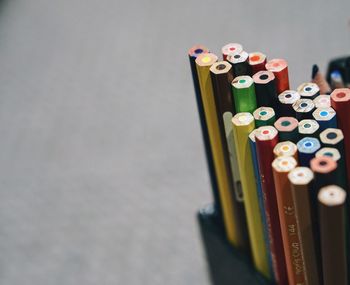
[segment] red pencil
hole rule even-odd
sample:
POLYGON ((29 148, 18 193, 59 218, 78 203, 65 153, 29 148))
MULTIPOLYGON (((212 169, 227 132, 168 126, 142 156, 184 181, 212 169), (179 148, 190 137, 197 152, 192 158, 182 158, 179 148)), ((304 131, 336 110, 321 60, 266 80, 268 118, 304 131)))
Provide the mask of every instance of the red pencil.
POLYGON ((266 70, 273 72, 275 76, 276 80, 276 84, 277 94, 279 94, 286 90, 290 89, 289 86, 288 63, 283 59, 273 59, 269 61, 268 61, 266 65, 266 70))
POLYGON ((350 185, 350 89, 346 88, 341 88, 339 89, 335 89, 331 94, 331 104, 332 108, 336 111, 338 127, 342 130, 344 136, 345 154, 346 163, 347 169, 347 173, 348 185, 350 185))
POLYGON ((239 53, 243 51, 243 46, 238 43, 229 43, 222 47, 222 50, 223 60, 226 60, 227 58, 227 56, 232 55, 239 53))
POLYGON ((255 134, 258 162, 261 179, 261 183, 265 208, 266 220, 268 230, 273 269, 276 283, 280 285, 288 284, 284 250, 283 247, 280 223, 273 174, 271 165, 274 159, 274 155, 273 150, 278 142, 278 132, 273 126, 263 126, 258 128, 255 134))
POLYGON ((252 71, 252 75, 260 71, 262 71, 266 70, 266 67, 265 67, 267 60, 266 55, 260 52, 251 52, 253 53, 249 53, 249 64, 251 67, 252 71))

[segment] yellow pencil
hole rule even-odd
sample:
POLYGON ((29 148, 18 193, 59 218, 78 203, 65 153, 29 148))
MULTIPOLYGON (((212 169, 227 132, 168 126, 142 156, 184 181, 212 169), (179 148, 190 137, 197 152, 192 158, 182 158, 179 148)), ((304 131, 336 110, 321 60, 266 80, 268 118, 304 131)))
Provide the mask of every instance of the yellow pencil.
POLYGON ((255 124, 253 115, 247 112, 243 112, 235 115, 232 120, 233 128, 233 134, 234 138, 238 164, 240 175, 247 219, 248 231, 253 260, 255 267, 259 271, 269 279, 269 267, 267 251, 264 240, 263 225, 259 206, 258 195, 255 181, 253 163, 251 151, 249 143, 249 134, 255 129, 255 124))
POLYGON ((215 171, 217 177, 221 206, 222 206, 223 218, 227 237, 231 244, 237 248, 244 248, 246 242, 241 231, 239 217, 237 213, 237 209, 234 204, 232 181, 230 181, 225 162, 222 146, 222 140, 220 135, 215 103, 209 67, 218 60, 217 56, 211 53, 199 55, 196 60, 196 64, 202 100, 204 109, 205 117, 207 123, 210 143, 213 155, 215 171))

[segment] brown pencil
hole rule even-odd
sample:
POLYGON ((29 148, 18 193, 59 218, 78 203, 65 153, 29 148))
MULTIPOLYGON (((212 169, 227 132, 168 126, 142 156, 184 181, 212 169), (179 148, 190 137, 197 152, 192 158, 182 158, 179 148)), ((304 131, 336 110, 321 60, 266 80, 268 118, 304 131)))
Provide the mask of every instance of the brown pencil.
POLYGON ((238 220, 241 221, 240 227, 243 234, 247 234, 247 224, 243 201, 240 187, 234 183, 234 174, 232 170, 227 141, 223 116, 225 112, 229 112, 234 113, 234 104, 231 91, 231 83, 233 79, 232 67, 231 64, 226 61, 214 62, 210 67, 210 73, 212 85, 213 95, 215 103, 217 120, 221 139, 221 146, 224 156, 224 162, 228 179, 229 179, 229 185, 235 195, 233 195, 233 200, 236 210, 235 214, 238 220))
POLYGON ((320 257, 317 245, 318 238, 315 223, 316 216, 315 213, 317 210, 311 200, 312 192, 312 188, 311 184, 314 177, 313 172, 308 167, 296 167, 287 175, 291 184, 291 188, 294 201, 295 212, 298 228, 302 255, 304 259, 305 275, 305 284, 312 285, 317 285, 321 284, 320 280, 322 280, 321 275, 321 266, 320 257))
POLYGON ((318 195, 319 207, 320 238, 321 240, 322 264, 324 285, 347 285, 347 262, 346 251, 345 228, 345 208, 346 192, 341 188, 332 184, 331 186, 327 186, 321 189, 318 195))
POLYGON ((278 210, 280 221, 283 244, 285 255, 287 270, 289 284, 303 284, 305 280, 303 258, 301 253, 300 242, 298 234, 298 227, 297 225, 293 198, 291 190, 291 185, 288 179, 288 173, 297 166, 296 160, 292 157, 277 157, 272 164, 273 173, 277 200, 278 210))

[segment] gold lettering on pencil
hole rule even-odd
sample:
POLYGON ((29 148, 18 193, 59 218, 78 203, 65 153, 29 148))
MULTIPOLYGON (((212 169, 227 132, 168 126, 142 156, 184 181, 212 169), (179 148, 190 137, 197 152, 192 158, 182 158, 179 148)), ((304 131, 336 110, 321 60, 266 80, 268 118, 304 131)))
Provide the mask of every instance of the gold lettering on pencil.
POLYGON ((290 216, 293 215, 294 215, 294 211, 293 207, 289 206, 284 206, 284 212, 285 214, 290 216))
POLYGON ((293 236, 297 234, 297 232, 296 225, 292 224, 291 224, 289 225, 288 226, 288 232, 290 236, 293 236))
POLYGON ((293 264, 294 265, 296 274, 298 275, 303 273, 304 267, 303 261, 301 255, 299 242, 295 242, 291 244, 292 248, 293 264))

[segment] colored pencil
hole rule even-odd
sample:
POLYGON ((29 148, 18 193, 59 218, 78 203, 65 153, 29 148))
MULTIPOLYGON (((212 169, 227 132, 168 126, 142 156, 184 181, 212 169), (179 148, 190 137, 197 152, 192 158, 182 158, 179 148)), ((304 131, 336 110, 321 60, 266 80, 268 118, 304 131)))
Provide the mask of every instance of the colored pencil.
POLYGON ((253 113, 257 106, 256 101, 255 91, 253 79, 249 76, 237 76, 232 82, 232 90, 235 104, 236 112, 236 113, 245 112, 253 113))
POLYGON ((278 108, 277 112, 279 117, 295 117, 296 113, 293 107, 293 104, 301 98, 299 93, 293 90, 286 90, 284 91, 278 95, 278 108))
POLYGON ((287 61, 283 59, 272 59, 266 63, 266 70, 273 72, 275 76, 276 80, 276 84, 277 94, 279 94, 286 90, 290 89, 289 87, 289 83, 288 66, 287 61))
POLYGON ((323 146, 328 147, 333 147, 339 150, 339 152, 343 154, 345 153, 344 146, 344 136, 342 130, 334 128, 328 128, 326 129, 320 133, 320 140, 323 146))
POLYGON ((333 184, 337 184, 336 174, 337 166, 337 162, 336 162, 331 158, 327 156, 323 156, 319 157, 314 157, 310 162, 310 167, 313 172, 315 177, 314 182, 314 188, 319 189, 325 186, 333 184))
POLYGON ((249 65, 251 66, 252 74, 253 75, 260 71, 266 70, 265 64, 266 66, 267 59, 266 55, 260 52, 251 52, 253 53, 249 53, 249 65))
POLYGON ((238 163, 242 186, 246 214, 253 262, 257 270, 269 279, 269 269, 267 251, 265 245, 263 229, 263 224, 261 219, 258 199, 258 195, 255 182, 252 157, 248 137, 255 127, 254 118, 251 113, 238 113, 232 118, 233 128, 233 132, 238 163))
POLYGON ((227 58, 227 56, 232 55, 239 53, 243 51, 243 48, 241 44, 237 43, 229 43, 222 47, 221 52, 222 52, 223 60, 226 60, 227 58))
POLYGON ((280 141, 284 141, 288 140, 293 142, 295 143, 297 142, 299 138, 298 129, 298 121, 293 117, 281 117, 275 122, 274 126, 278 131, 279 139, 280 141))
POLYGON ((288 280, 287 276, 284 251, 282 241, 280 223, 278 214, 276 194, 273 176, 271 169, 271 164, 274 158, 273 150, 278 142, 278 132, 273 126, 264 126, 257 129, 255 135, 257 151, 259 169, 261 177, 261 181, 263 194, 267 226, 269 233, 270 249, 272 258, 272 262, 275 280, 277 284, 287 284, 288 280))
POLYGON ((232 196, 232 183, 227 172, 219 128, 211 79, 209 67, 217 61, 217 56, 213 54, 209 53, 199 55, 196 60, 197 69, 204 111, 208 128, 210 143, 214 161, 215 171, 218 182, 220 198, 220 202, 222 207, 223 219, 228 240, 236 247, 244 249, 248 245, 241 230, 241 220, 238 216, 237 209, 237 202, 232 196))
POLYGON ((276 157, 272 164, 272 167, 277 200, 278 210, 281 227, 282 238, 286 260, 286 264, 289 284, 303 284, 305 280, 303 255, 302 257, 300 243, 298 234, 299 230, 297 225, 293 199, 290 182, 288 179, 288 173, 297 166, 297 161, 292 157, 276 157))
POLYGON ((275 113, 273 108, 269 107, 258 107, 253 113, 254 118, 255 120, 255 124, 257 128, 261 126, 272 125, 274 124, 275 120, 275 113))
POLYGON ((228 62, 224 61, 220 61, 214 63, 210 68, 210 72, 215 100, 216 107, 221 118, 224 112, 234 112, 235 109, 231 91, 231 83, 233 79, 232 66, 228 62))
POLYGON ((312 100, 310 99, 300 99, 293 104, 293 108, 296 114, 296 118, 300 121, 304 119, 313 119, 312 114, 315 108, 315 106, 312 100))
POLYGON ((304 119, 306 120, 301 120, 298 124, 298 128, 299 138, 310 137, 318 137, 319 133, 319 128, 320 128, 318 123, 316 120, 308 119, 304 119))
POLYGON ((315 99, 319 94, 320 96, 320 90, 317 84, 309 82, 307 83, 302 83, 302 84, 298 86, 297 91, 303 99, 315 99))
POLYGON ((348 276, 347 270, 345 230, 345 210, 346 192, 341 188, 334 185, 324 187, 320 190, 318 195, 319 205, 319 213, 320 235, 322 256, 323 284, 326 285, 346 285, 348 276))
MULTIPOLYGON (((217 120, 219 127, 220 136, 221 136, 222 149, 224 157, 226 172, 231 183, 233 180, 228 148, 226 138, 225 128, 224 124, 223 115, 226 112, 232 112, 233 108, 231 90, 230 84, 233 79, 232 68, 229 63, 224 61, 216 62, 210 67, 210 73, 216 110, 217 120)), ((232 187, 235 192, 235 186, 233 183, 232 187)))
POLYGON ((224 114, 227 112, 232 112, 233 108, 231 89, 231 83, 233 79, 232 68, 229 62, 223 61, 215 62, 210 68, 210 73, 212 84, 218 124, 221 138, 222 148, 227 176, 230 182, 230 187, 232 190, 237 215, 242 222, 243 228, 241 230, 244 234, 247 232, 246 223, 246 218, 243 201, 243 196, 240 184, 237 183, 234 171, 237 170, 231 168, 232 166, 229 151, 229 147, 227 143, 227 138, 224 120, 224 114))
POLYGON ((320 127, 320 131, 322 131, 328 128, 337 128, 337 126, 336 113, 334 109, 330 107, 325 107, 321 108, 317 108, 313 113, 313 117, 318 123, 320 127))
POLYGON ((261 180, 257 155, 256 143, 255 136, 257 129, 255 129, 249 134, 249 138, 250 148, 252 156, 254 171, 255 180, 257 191, 260 211, 260 215, 262 219, 264 234, 264 236, 265 246, 268 252, 269 267, 270 275, 271 277, 273 272, 272 263, 272 258, 270 248, 269 234, 267 225, 265 208, 264 204, 264 200, 262 191, 261 180))
POLYGON ((244 205, 243 204, 243 195, 239 170, 238 168, 237 157, 234 140, 233 135, 232 124, 232 120, 233 116, 231 112, 225 112, 223 116, 224 125, 225 127, 226 141, 229 154, 231 168, 234 188, 234 195, 235 199, 239 202, 237 206, 237 211, 242 215, 241 213, 245 211, 243 206, 242 208, 240 204, 244 205))
POLYGON ((273 108, 277 106, 277 94, 275 81, 275 77, 273 73, 269 71, 259 71, 253 75, 253 79, 255 87, 257 106, 260 107, 273 107, 273 108))
POLYGON ((313 195, 312 181, 314 176, 312 171, 306 167, 296 167, 295 169, 291 170, 288 176, 291 186, 295 209, 295 214, 298 227, 302 255, 304 260, 305 274, 305 284, 312 285, 316 285, 321 284, 322 277, 321 274, 320 257, 317 231, 316 228, 317 220, 316 222, 317 214, 317 209, 311 199, 313 195))
POLYGON ((330 95, 321 95, 317 96, 313 101, 316 109, 317 108, 324 108, 331 107, 330 99, 330 95))
POLYGON ((348 185, 350 185, 350 115, 349 117, 350 111, 350 89, 344 88, 342 89, 338 89, 334 90, 331 94, 331 104, 332 108, 336 111, 337 117, 337 124, 344 134, 345 156, 346 163, 347 169, 348 185))
POLYGON ((290 141, 282 141, 284 142, 279 142, 275 147, 273 151, 274 151, 274 153, 275 157, 279 157, 288 156, 293 157, 297 162, 298 160, 298 158, 297 145, 290 141))
POLYGON ((319 140, 316 138, 310 137, 306 137, 297 142, 298 152, 298 159, 300 166, 304 166, 309 167, 310 165, 310 160, 315 157, 316 152, 320 149, 321 146, 319 140))
POLYGON ((326 156, 330 157, 339 164, 339 159, 340 161, 341 156, 340 152, 335 148, 329 147, 322 147, 321 149, 316 152, 315 157, 319 157, 326 156))
POLYGON ((350 87, 350 56, 330 61, 326 79, 316 64, 312 68, 311 81, 300 84, 295 91, 290 89, 288 63, 283 59, 267 60, 267 56, 260 52, 247 53, 239 43, 229 43, 222 47, 222 61, 204 45, 195 45, 188 52, 189 59, 213 196, 213 205, 208 215, 213 216, 220 232, 234 249, 243 253, 253 264, 255 269, 270 282, 277 285, 341 285, 349 283, 348 274, 350 267, 350 231, 348 215, 349 203, 346 198, 350 183, 350 89, 343 86, 350 87))
POLYGON ((252 74, 251 67, 249 64, 249 56, 247 52, 243 51, 239 52, 241 53, 232 54, 227 56, 226 60, 232 64, 233 72, 235 77, 240 76, 245 76, 243 75, 251 76, 252 74))
POLYGON ((215 169, 213 159, 213 154, 211 150, 208 131, 207 123, 205 117, 202 99, 201 96, 198 76, 195 61, 198 56, 203 53, 209 53, 209 49, 202 45, 196 45, 189 49, 188 53, 195 93, 197 108, 199 116, 205 152, 207 154, 205 155, 207 164, 213 197, 213 201, 216 214, 219 216, 219 220, 223 219, 222 218, 222 213, 220 201, 219 196, 217 180, 215 173, 215 169))
POLYGON ((319 157, 326 156, 330 157, 336 162, 338 166, 336 170, 336 179, 337 183, 336 184, 344 189, 347 189, 347 185, 346 168, 345 160, 343 154, 342 156, 338 150, 338 149, 331 147, 324 147, 320 149, 320 150, 316 152, 315 157, 319 157))

